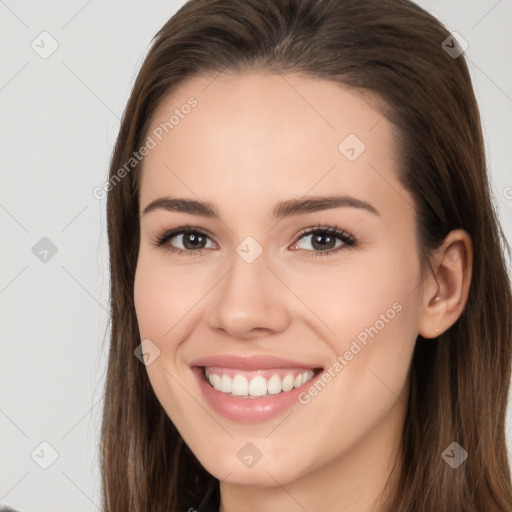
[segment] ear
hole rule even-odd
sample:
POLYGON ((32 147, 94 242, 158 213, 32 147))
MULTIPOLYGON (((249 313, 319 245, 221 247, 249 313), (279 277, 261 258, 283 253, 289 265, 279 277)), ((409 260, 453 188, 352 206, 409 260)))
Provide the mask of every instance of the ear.
POLYGON ((441 247, 434 252, 432 264, 435 273, 430 273, 423 288, 423 303, 419 317, 418 332, 423 338, 436 338, 454 324, 462 312, 467 302, 472 274, 473 250, 471 238, 467 231, 460 229, 449 232, 441 247))

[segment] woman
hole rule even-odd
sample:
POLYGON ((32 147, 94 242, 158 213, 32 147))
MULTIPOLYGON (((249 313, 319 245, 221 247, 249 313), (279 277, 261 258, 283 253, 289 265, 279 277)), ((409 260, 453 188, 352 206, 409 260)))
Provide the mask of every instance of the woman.
POLYGON ((159 31, 137 77, 121 125, 110 168, 107 211, 111 270, 111 340, 101 440, 104 511, 342 510, 346 512, 489 511, 511 511, 512 495, 504 429, 511 360, 511 290, 500 243, 509 250, 491 201, 478 108, 464 56, 455 39, 436 19, 408 0, 190 0, 159 31))

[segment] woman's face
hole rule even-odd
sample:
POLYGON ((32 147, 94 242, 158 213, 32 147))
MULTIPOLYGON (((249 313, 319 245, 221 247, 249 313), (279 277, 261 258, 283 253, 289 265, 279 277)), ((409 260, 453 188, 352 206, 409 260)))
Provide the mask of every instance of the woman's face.
POLYGON ((148 375, 156 396, 192 451, 214 477, 239 485, 266 486, 286 485, 305 476, 335 468, 372 475, 397 445, 405 410, 410 362, 416 340, 422 297, 412 197, 397 180, 398 162, 391 124, 357 92, 332 82, 298 76, 251 73, 195 78, 187 81, 161 104, 152 121, 140 186, 140 248, 135 279, 135 305, 148 375), (161 247, 155 242, 171 230, 187 229, 182 233, 168 234, 161 247), (207 372, 215 387, 206 381, 207 372))

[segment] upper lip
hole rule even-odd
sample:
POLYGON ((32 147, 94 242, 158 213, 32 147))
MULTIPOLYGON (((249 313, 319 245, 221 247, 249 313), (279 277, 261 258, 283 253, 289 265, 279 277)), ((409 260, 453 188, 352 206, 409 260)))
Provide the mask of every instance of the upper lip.
POLYGON ((197 359, 191 362, 189 366, 196 367, 217 367, 230 368, 244 370, 272 369, 285 368, 300 368, 313 369, 320 368, 320 366, 309 363, 294 361, 278 357, 267 355, 258 355, 247 357, 226 354, 224 355, 216 355, 197 359))

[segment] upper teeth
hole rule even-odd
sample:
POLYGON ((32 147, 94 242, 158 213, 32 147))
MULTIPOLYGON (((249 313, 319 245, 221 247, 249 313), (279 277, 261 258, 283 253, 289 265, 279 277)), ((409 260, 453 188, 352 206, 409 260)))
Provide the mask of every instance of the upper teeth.
POLYGON ((261 375, 256 375, 249 379, 239 373, 235 374, 233 378, 226 374, 219 375, 206 369, 205 374, 212 386, 217 390, 235 396, 263 396, 267 394, 275 394, 288 391, 294 388, 299 387, 312 379, 315 374, 314 370, 307 370, 301 373, 295 375, 291 373, 286 375, 281 379, 276 373, 267 379, 261 375))

